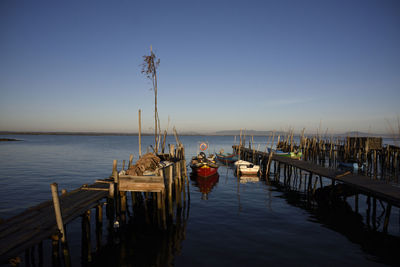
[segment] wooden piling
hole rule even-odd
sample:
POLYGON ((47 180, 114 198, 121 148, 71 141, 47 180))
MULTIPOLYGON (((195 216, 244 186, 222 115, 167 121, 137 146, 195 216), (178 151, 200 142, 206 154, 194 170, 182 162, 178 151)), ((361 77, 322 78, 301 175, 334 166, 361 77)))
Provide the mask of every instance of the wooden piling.
POLYGON ((54 208, 56 218, 57 226, 61 234, 61 240, 64 244, 66 242, 66 238, 65 233, 63 221, 61 211, 59 198, 58 193, 58 184, 56 183, 52 183, 51 186, 52 195, 54 208))
POLYGON ((114 181, 115 183, 117 178, 118 180, 117 175, 118 177, 117 164, 117 160, 113 160, 112 176, 114 179, 114 181))
POLYGON ((170 144, 169 147, 169 154, 171 158, 174 158, 175 156, 175 148, 174 144, 170 144))
POLYGON ((102 234, 103 216, 103 212, 102 205, 100 204, 96 206, 96 251, 99 251, 102 245, 102 234))
POLYGON ((60 262, 59 247, 59 236, 57 235, 53 235, 51 236, 52 244, 52 266, 60 266, 60 262))
POLYGON ((139 123, 138 137, 139 141, 138 139, 139 147, 139 157, 143 156, 142 155, 141 142, 141 109, 139 109, 138 114, 138 125, 139 123))
POLYGON ((131 168, 134 156, 131 154, 130 155, 129 160, 128 169, 131 168))
POLYGON ((82 236, 81 253, 83 264, 86 265, 86 263, 91 262, 91 243, 90 224, 90 210, 87 210, 82 216, 82 236))
POLYGON ((173 215, 172 208, 173 203, 172 196, 172 192, 173 174, 173 165, 170 165, 168 168, 168 201, 169 213, 171 217, 173 215))

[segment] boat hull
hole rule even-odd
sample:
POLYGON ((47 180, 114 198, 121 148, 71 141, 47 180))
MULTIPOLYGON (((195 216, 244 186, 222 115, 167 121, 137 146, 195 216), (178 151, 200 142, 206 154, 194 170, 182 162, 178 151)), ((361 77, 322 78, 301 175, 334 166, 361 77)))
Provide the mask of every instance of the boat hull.
POLYGON ((221 162, 226 164, 230 164, 233 163, 238 160, 238 156, 234 154, 216 154, 216 159, 221 162))
POLYGON ((191 164, 192 171, 195 175, 203 177, 207 177, 216 174, 218 170, 218 167, 213 167, 206 165, 202 165, 204 166, 199 167, 192 165, 191 164))
POLYGON ((259 171, 259 169, 255 170, 241 169, 239 169, 240 174, 243 175, 258 175, 259 171))
POLYGON ((240 176, 241 175, 258 175, 260 170, 260 166, 259 165, 255 165, 250 162, 241 160, 235 162, 236 167, 238 168, 240 176))

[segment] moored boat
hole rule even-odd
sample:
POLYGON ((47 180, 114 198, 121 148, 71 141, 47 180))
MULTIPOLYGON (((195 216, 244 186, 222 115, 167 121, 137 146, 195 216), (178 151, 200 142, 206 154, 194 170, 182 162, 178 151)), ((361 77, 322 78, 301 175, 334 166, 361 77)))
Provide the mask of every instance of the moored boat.
POLYGON ((215 161, 215 157, 213 156, 206 157, 206 155, 202 152, 200 152, 198 156, 192 158, 190 166, 192 168, 192 172, 198 176, 207 177, 216 174, 218 170, 218 165, 215 161))
POLYGON ((260 166, 259 165, 255 165, 252 163, 247 161, 239 160, 234 163, 236 167, 237 168, 238 168, 240 176, 241 175, 258 175, 260 170, 260 166))
POLYGON ((238 160, 238 155, 237 155, 233 153, 224 153, 223 149, 222 151, 221 149, 220 152, 215 155, 217 160, 225 164, 229 164, 233 163, 238 160))
POLYGON ((359 165, 357 162, 353 161, 348 161, 350 162, 339 162, 338 167, 340 169, 348 170, 352 170, 356 171, 358 170, 362 170, 366 167, 365 166, 364 164, 359 165))

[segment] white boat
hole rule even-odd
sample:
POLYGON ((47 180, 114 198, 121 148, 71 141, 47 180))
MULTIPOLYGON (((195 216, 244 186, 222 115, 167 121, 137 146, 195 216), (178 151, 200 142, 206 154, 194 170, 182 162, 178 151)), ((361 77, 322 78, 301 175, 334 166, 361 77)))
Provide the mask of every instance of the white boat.
POLYGON ((258 165, 254 165, 253 163, 246 161, 241 160, 237 161, 233 164, 237 167, 235 168, 239 168, 239 174, 244 175, 258 175, 258 174, 260 170, 260 166, 258 165))

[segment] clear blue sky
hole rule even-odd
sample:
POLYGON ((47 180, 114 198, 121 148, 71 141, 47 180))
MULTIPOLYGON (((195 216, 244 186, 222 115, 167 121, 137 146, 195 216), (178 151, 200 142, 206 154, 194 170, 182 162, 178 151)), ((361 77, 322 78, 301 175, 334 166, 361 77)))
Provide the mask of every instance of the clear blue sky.
POLYGON ((143 55, 149 54, 150 44, 161 60, 159 71, 159 110, 162 128, 175 126, 180 131, 195 131, 202 132, 243 128, 258 130, 306 129, 311 132, 319 128, 333 132, 352 130, 381 133, 388 131, 388 123, 397 128, 396 118, 400 113, 400 1, 377 0, 373 1, 329 0, 307 1, 294 0, 258 1, 102 1, 97 0, 67 1, 35 1, 1 0, 0 8, 0 130, 23 131, 84 131, 137 132, 137 111, 142 108, 144 131, 152 131, 153 124, 154 98, 150 83, 140 72, 143 55))

